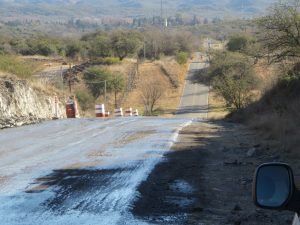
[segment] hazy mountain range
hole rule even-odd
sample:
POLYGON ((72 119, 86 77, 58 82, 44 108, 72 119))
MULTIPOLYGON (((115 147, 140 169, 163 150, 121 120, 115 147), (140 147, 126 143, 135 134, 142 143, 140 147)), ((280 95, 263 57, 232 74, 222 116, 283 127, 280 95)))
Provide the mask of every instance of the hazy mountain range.
MULTIPOLYGON (((160 10, 161 0, 0 0, 0 16, 32 15, 43 16, 57 16, 61 17, 80 16, 85 16, 98 17, 106 15, 131 16, 145 16, 160 15, 160 10)), ((163 0, 163 11, 164 15, 172 16, 178 13, 191 13, 206 16, 213 17, 229 15, 245 15, 250 16, 258 15, 264 12, 267 7, 268 7, 277 0, 163 0)))

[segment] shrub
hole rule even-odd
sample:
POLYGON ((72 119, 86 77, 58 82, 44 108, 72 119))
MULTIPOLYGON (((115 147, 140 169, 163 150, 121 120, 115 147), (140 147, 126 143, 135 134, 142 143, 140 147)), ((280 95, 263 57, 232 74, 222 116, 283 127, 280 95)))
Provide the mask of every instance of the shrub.
POLYGON ((188 53, 184 52, 180 52, 179 53, 178 52, 176 56, 176 60, 179 64, 183 65, 181 64, 186 64, 188 59, 188 53))
POLYGON ((120 63, 120 62, 119 58, 111 57, 107 57, 103 59, 103 63, 108 65, 112 65, 115 64, 120 63))
POLYGON ((76 97, 80 106, 83 111, 87 111, 88 109, 93 107, 94 103, 95 100, 94 100, 93 96, 92 96, 88 93, 84 91, 80 90, 79 90, 75 92, 76 96, 76 97))
POLYGON ((253 91, 258 85, 258 79, 255 75, 250 59, 246 56, 240 53, 234 52, 228 52, 219 52, 215 54, 208 72, 209 76, 212 81, 212 85, 215 91, 224 98, 228 107, 234 107, 234 109, 241 109, 246 107, 252 101, 253 97, 253 91))

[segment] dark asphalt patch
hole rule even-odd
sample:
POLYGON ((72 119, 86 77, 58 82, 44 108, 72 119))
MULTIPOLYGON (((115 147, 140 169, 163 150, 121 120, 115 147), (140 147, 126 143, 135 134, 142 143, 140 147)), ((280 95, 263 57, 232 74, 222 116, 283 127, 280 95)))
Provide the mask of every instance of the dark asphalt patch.
POLYGON ((40 193, 46 191, 50 191, 54 193, 54 197, 52 197, 42 204, 44 208, 45 206, 45 211, 51 210, 53 214, 61 215, 65 214, 68 210, 78 210, 82 212, 99 213, 101 206, 97 207, 97 204, 92 204, 98 199, 88 199, 89 195, 93 196, 95 193, 99 193, 112 183, 112 177, 118 174, 127 170, 128 169, 110 169, 106 170, 88 169, 65 169, 61 170, 56 170, 52 173, 44 177, 38 178, 34 184, 45 188, 41 190, 40 189, 36 190, 35 189, 25 191, 28 193, 40 193))

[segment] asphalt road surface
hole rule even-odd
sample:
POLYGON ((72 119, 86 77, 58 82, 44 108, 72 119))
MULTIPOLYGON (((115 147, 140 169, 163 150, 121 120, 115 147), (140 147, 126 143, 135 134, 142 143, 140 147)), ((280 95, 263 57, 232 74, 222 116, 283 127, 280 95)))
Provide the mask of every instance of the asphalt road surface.
MULTIPOLYGON (((138 187, 149 175, 175 142, 180 129, 191 123, 191 119, 184 117, 207 118, 208 87, 192 83, 193 73, 205 67, 204 63, 192 62, 186 81, 185 88, 177 116, 181 118, 129 118, 107 119, 75 119, 52 121, 34 125, 4 130, 0 130, 0 211, 1 225, 127 225, 145 225, 152 224, 141 218, 135 217, 131 212, 135 201, 139 196, 138 187)), ((172 187, 189 193, 193 188, 186 182, 176 182, 172 187)), ((166 216, 160 220, 160 224, 170 224, 171 216, 166 216)))
POLYGON ((138 196, 137 188, 153 169, 162 159, 163 155, 168 151, 176 139, 179 131, 182 127, 189 124, 191 120, 180 118, 165 119, 161 118, 120 118, 118 119, 75 119, 51 121, 39 124, 4 130, 0 130, 0 211, 1 225, 132 225, 148 224, 131 215, 130 210, 134 201, 138 196))
POLYGON ((208 105, 209 87, 202 84, 196 83, 194 80, 194 75, 198 71, 207 67, 207 63, 200 61, 201 57, 200 53, 197 53, 193 61, 190 65, 188 73, 186 78, 185 85, 182 98, 176 115, 182 117, 188 117, 202 119, 207 119, 208 113, 208 105))

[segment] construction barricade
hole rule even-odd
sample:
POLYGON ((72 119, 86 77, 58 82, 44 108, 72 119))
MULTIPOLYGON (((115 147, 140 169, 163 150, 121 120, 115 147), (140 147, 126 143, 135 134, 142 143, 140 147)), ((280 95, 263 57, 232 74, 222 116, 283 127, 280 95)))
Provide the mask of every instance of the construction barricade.
POLYGON ((117 117, 123 117, 123 109, 121 108, 117 108, 119 109, 115 109, 114 112, 114 116, 117 117))
POLYGON ((136 116, 134 117, 139 116, 139 113, 137 108, 133 113, 133 116, 136 116))
POLYGON ((127 117, 132 117, 133 115, 133 111, 131 107, 127 109, 126 108, 125 115, 127 117))
POLYGON ((103 104, 99 104, 101 105, 95 105, 95 109, 96 117, 105 117, 106 115, 105 109, 105 105, 103 104))

